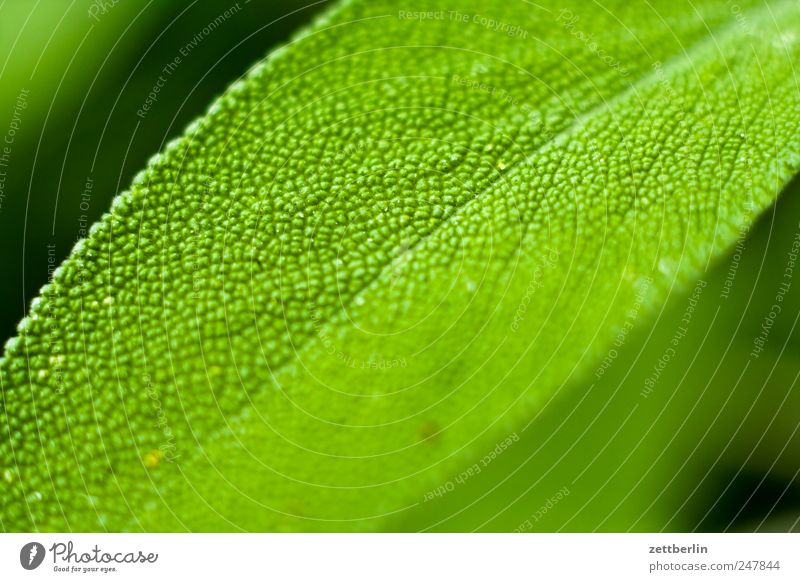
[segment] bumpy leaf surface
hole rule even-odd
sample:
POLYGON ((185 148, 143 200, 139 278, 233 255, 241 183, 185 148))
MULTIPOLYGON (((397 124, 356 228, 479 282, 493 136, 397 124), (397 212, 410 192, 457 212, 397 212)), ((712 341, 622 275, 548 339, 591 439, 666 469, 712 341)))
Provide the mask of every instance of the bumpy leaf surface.
POLYGON ((196 530, 373 529, 396 520, 449 477, 472 464, 471 454, 494 447, 530 418, 575 372, 596 361, 643 290, 648 305, 656 305, 674 284, 683 284, 736 240, 741 222, 767 206, 800 166, 800 93, 794 65, 800 55, 800 5, 795 1, 739 0, 735 7, 716 1, 466 1, 455 8, 436 1, 345 1, 231 87, 187 133, 155 158, 54 275, 6 348, 0 368, 3 398, 0 413, 0 517, 6 530, 196 530))

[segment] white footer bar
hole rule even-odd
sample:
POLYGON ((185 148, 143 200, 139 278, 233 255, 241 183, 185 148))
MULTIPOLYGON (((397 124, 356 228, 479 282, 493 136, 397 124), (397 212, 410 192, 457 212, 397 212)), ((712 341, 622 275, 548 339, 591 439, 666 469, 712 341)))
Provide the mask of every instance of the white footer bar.
POLYGON ((611 580, 615 581, 722 580, 800 581, 800 534, 59 534, 0 534, 0 580, 148 580, 185 580, 187 576, 216 577, 233 580, 390 581, 398 582, 496 580, 611 580))

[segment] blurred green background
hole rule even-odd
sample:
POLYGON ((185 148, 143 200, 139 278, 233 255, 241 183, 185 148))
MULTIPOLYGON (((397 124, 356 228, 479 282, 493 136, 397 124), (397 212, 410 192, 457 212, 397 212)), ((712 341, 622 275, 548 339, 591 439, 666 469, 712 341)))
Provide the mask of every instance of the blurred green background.
MULTIPOLYGON (((756 359, 749 355, 781 282, 800 218, 800 182, 795 182, 728 255, 701 275, 706 282, 685 336, 648 397, 641 393, 686 311, 695 283, 674 290, 666 307, 638 316, 606 370, 599 376, 593 363, 587 374, 561 389, 527 428, 517 427, 518 440, 474 477, 398 518, 391 528, 401 530, 660 530, 797 530, 800 513, 800 434, 800 404, 797 318, 800 311, 800 281, 788 291, 763 353, 756 359)), ((51 271, 153 155, 205 110, 214 97, 268 52, 313 18, 326 4, 282 0, 165 2, 121 0, 0 0, 0 134, 12 137, 0 174, 0 236, 3 284, 0 288, 0 335, 7 340, 51 271), (150 92, 159 89, 144 112, 150 92)), ((480 460, 482 454, 464 458, 464 470, 480 460)))

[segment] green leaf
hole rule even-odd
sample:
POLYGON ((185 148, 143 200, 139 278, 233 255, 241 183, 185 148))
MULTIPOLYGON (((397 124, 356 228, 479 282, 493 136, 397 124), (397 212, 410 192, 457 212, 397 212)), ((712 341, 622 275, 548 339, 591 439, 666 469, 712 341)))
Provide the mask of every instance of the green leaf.
MULTIPOLYGON (((674 0, 638 5, 622 2, 466 2, 456 11, 438 2, 346 1, 231 87, 187 133, 155 158, 54 275, 7 347, 2 363, 2 523, 6 530, 237 530, 376 529, 394 522, 488 452, 514 448, 516 434, 575 374, 598 364, 634 305, 655 309, 674 286, 684 286, 737 239, 742 221, 752 221, 800 168, 800 99, 793 64, 800 52, 800 8, 795 1, 688 2, 674 0)), ((596 528, 603 518, 591 514, 581 527, 596 528)))

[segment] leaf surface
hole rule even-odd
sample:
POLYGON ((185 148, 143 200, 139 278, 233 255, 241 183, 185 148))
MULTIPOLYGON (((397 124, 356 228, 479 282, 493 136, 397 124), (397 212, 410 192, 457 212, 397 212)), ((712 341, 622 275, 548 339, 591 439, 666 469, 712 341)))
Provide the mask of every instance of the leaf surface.
POLYGON ((737 13, 719 2, 466 2, 456 11, 437 2, 344 2, 230 88, 185 134, 155 158, 54 275, 7 347, 2 363, 2 522, 5 529, 246 530, 373 529, 423 503, 426 494, 472 463, 470 455, 497 447, 540 410, 573 374, 595 364, 636 302, 656 307, 674 285, 684 285, 737 238, 740 225, 766 207, 800 167, 800 95, 793 64, 800 52, 800 8, 795 1, 739 1, 737 13))

